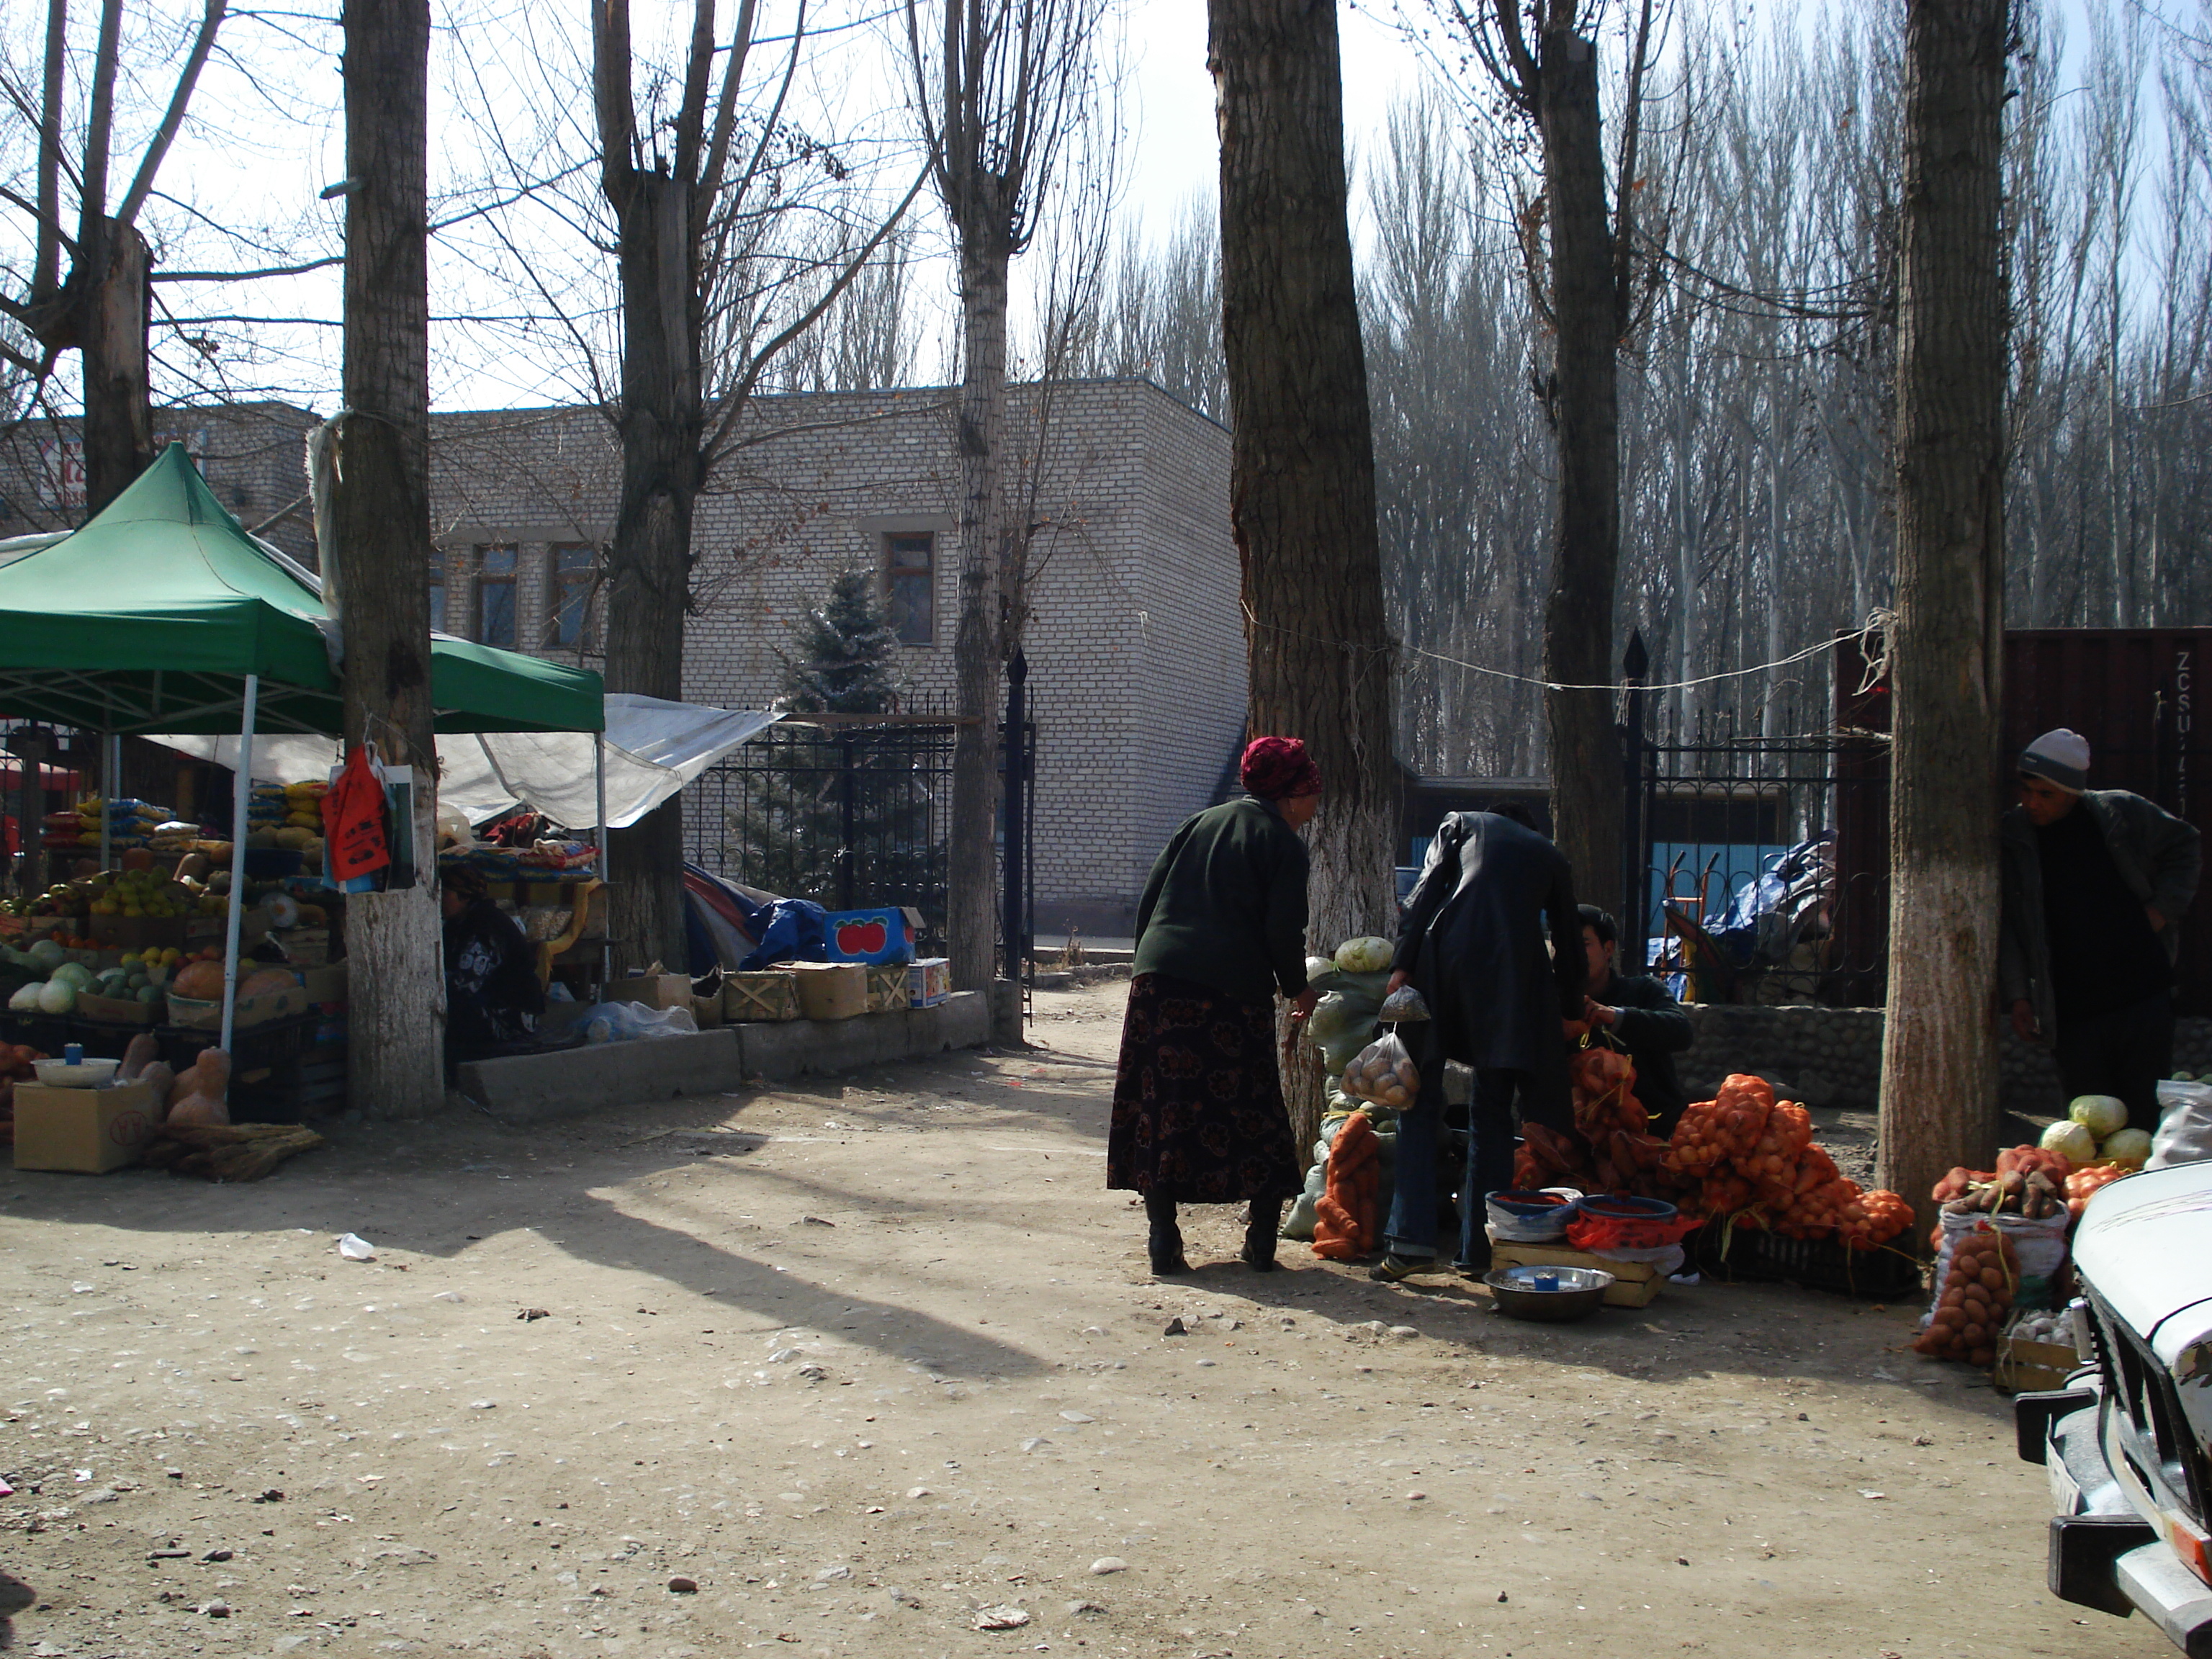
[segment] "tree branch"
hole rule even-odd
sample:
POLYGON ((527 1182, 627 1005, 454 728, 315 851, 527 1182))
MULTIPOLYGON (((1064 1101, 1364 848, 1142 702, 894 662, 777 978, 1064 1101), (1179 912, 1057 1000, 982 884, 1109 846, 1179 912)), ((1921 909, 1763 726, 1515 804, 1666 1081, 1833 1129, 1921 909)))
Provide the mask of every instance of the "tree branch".
MULTIPOLYGON (((62 160, 60 135, 66 52, 66 0, 50 0, 41 110, 29 113, 40 132, 37 173, 37 237, 31 295, 36 304, 58 292, 60 227, 58 175, 62 160)), ((21 103, 10 84, 11 100, 21 103)))
POLYGON ((201 24, 168 106, 115 218, 123 224, 131 224, 152 185, 156 173, 177 133, 199 75, 214 45, 216 35, 227 10, 228 0, 207 0, 201 24))

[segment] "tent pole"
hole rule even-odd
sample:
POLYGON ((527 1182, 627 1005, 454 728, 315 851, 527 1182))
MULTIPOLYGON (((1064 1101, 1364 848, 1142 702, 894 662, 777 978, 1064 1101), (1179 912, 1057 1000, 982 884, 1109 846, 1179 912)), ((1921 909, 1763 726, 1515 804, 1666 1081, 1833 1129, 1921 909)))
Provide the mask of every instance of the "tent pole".
POLYGON ((103 872, 112 868, 111 842, 113 799, 117 769, 115 757, 116 738, 111 734, 102 733, 100 737, 101 781, 100 792, 101 799, 99 865, 103 872))
POLYGON ((237 764, 234 775, 233 823, 234 861, 227 908, 225 969, 220 1046, 228 1054, 232 1048, 239 969, 239 957, 248 832, 252 757, 258 691, 258 675, 246 676, 237 764))
MULTIPOLYGON (((596 851, 597 876, 601 884, 601 895, 599 901, 603 916, 611 913, 611 897, 605 893, 608 871, 605 752, 605 732, 594 733, 595 783, 597 805, 596 851)), ((602 939, 601 989, 611 980, 611 942, 602 939)))

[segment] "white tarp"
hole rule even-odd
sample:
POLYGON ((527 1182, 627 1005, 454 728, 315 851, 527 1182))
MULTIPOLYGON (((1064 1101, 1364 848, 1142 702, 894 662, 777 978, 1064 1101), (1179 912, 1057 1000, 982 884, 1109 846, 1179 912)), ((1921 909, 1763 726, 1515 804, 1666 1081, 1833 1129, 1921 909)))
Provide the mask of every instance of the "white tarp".
MULTIPOLYGON (((564 732, 445 735, 437 739, 440 768, 439 805, 478 824, 525 804, 570 829, 594 828, 598 817, 592 734, 564 732)), ((605 695, 607 815, 610 827, 627 827, 683 788, 713 763, 781 717, 775 714, 690 705, 629 694, 605 695)), ((282 782, 325 777, 339 760, 337 740, 319 737, 258 735, 251 753, 251 773, 257 781, 282 782)), ((236 769, 238 738, 170 735, 150 739, 186 754, 236 769)))

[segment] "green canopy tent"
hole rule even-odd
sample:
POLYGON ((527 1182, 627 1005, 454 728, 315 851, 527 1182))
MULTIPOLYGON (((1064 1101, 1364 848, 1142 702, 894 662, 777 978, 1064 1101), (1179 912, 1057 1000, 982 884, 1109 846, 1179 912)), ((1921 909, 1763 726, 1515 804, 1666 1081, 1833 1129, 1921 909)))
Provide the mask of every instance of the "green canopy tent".
MULTIPOLYGON (((215 496, 179 444, 172 444, 146 473, 84 526, 68 535, 0 544, 0 714, 118 736, 159 732, 240 733, 242 759, 235 795, 234 849, 222 1039, 228 1047, 232 1030, 252 738, 257 730, 343 736, 341 684, 331 664, 338 630, 314 577, 252 538, 215 496)), ((440 733, 603 731, 603 688, 598 674, 438 635, 432 637, 432 702, 440 733)))

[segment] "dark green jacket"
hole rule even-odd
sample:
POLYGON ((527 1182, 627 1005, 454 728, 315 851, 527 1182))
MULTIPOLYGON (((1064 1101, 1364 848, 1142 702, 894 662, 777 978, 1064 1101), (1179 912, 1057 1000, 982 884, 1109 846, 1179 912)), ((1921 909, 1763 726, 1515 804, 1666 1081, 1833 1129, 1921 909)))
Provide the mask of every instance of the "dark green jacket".
POLYGON ((1247 797, 1200 811, 1181 825, 1152 867, 1139 909, 1133 975, 1155 972, 1194 981, 1246 1004, 1269 1006, 1276 991, 1294 999, 1308 988, 1304 971, 1308 862, 1304 844, 1272 803, 1247 797))

